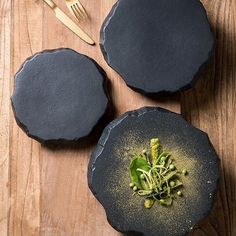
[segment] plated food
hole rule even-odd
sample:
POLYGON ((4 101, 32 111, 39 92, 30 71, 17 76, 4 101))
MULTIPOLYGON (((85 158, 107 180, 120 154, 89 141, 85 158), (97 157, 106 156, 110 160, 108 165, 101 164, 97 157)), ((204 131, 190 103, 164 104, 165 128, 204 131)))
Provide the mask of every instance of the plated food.
POLYGON ((88 183, 92 192, 105 209, 109 223, 117 230, 125 233, 130 232, 136 232, 148 236, 164 235, 169 236, 186 235, 193 227, 209 214, 213 204, 219 181, 219 159, 206 133, 194 127, 186 121, 180 115, 161 108, 153 107, 145 107, 138 110, 128 112, 110 123, 105 129, 96 148, 92 154, 88 169, 88 183))
POLYGON ((184 90, 193 86, 196 81, 197 76, 210 57, 214 46, 214 38, 208 20, 206 12, 202 4, 199 0, 131 0, 118 0, 105 20, 101 29, 100 45, 105 59, 110 66, 120 74, 128 86, 139 92, 147 94, 155 94, 172 93, 184 90))
POLYGON ((181 190, 184 186, 184 180, 186 180, 182 177, 188 175, 188 171, 184 168, 182 170, 176 167, 175 162, 171 154, 164 150, 160 143, 160 140, 157 138, 152 138, 150 141, 150 149, 143 149, 141 153, 134 153, 130 164, 129 169, 131 181, 129 185, 133 191, 133 195, 138 195, 144 198, 143 204, 145 208, 150 209, 156 202, 160 205, 167 206, 171 206, 176 199, 176 196, 182 197, 183 195, 181 190))
POLYGON ((61 142, 69 142, 76 141, 89 135, 98 122, 104 114, 107 108, 108 100, 106 93, 106 76, 103 70, 94 60, 71 49, 60 49, 40 52, 25 61, 21 68, 16 74, 14 92, 11 99, 16 120, 19 126, 31 137, 42 143, 61 142))

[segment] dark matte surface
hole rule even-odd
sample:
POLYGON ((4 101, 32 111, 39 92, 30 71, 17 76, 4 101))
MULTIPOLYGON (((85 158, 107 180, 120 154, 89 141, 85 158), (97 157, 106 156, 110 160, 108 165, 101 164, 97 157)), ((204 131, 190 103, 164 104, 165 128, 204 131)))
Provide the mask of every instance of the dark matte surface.
POLYGON ((156 94, 171 93, 183 90, 192 87, 197 79, 196 75, 198 74, 202 67, 208 60, 211 54, 214 44, 214 39, 210 28, 205 10, 200 1, 196 0, 118 0, 107 17, 102 27, 100 43, 103 54, 108 64, 122 76, 127 85, 140 92, 148 94, 156 94))
POLYGON ((105 129, 96 148, 93 153, 89 164, 88 173, 88 181, 90 189, 106 210, 107 217, 110 224, 119 231, 124 232, 135 232, 142 233, 146 236, 153 236, 162 235, 169 236, 186 235, 197 223, 208 215, 212 206, 218 186, 219 176, 219 159, 212 146, 207 134, 197 129, 187 122, 179 115, 164 109, 159 108, 149 107, 127 113, 110 123, 105 129), (143 207, 142 197, 136 196, 132 196, 133 191, 129 187, 130 178, 128 170, 131 158, 133 153, 138 153, 149 145, 149 140, 154 137, 159 137, 164 150, 168 150, 171 154, 175 161, 177 168, 185 168, 189 171, 189 175, 182 180, 185 186, 183 190, 184 194, 183 198, 177 198, 170 209, 156 204, 149 210, 143 207))
POLYGON ((94 127, 106 111, 108 100, 105 91, 105 74, 101 67, 93 60, 70 49, 56 49, 58 50, 45 51, 41 52, 26 60, 22 67, 15 76, 15 86, 14 93, 12 97, 12 104, 16 120, 22 129, 31 137, 41 142, 46 143, 62 141, 76 141, 81 138, 88 136, 94 127))

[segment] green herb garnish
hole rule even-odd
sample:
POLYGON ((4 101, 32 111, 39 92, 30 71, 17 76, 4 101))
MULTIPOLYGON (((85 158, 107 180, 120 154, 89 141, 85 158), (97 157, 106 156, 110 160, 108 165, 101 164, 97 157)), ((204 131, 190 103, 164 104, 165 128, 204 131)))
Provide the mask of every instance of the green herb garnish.
POLYGON ((150 142, 150 151, 144 149, 141 154, 135 154, 132 159, 129 170, 130 172, 131 182, 129 185, 133 190, 134 194, 144 197, 144 208, 150 209, 157 201, 160 205, 167 206, 172 205, 173 200, 176 195, 180 197, 183 196, 183 192, 178 189, 184 186, 183 185, 179 178, 179 175, 187 175, 188 171, 184 168, 181 172, 177 169, 171 156, 169 153, 163 151, 158 138, 153 138, 150 142))

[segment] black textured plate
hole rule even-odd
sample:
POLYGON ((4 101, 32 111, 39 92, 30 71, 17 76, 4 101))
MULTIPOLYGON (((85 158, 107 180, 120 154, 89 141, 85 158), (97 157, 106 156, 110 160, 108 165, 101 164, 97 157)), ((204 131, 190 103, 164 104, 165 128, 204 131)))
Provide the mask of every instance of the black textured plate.
POLYGON ((105 129, 93 154, 89 164, 88 173, 88 182, 91 190, 95 196, 105 209, 109 223, 116 229, 122 232, 136 232, 141 233, 146 236, 154 236, 161 235, 170 236, 185 235, 201 220, 209 214, 213 203, 218 186, 219 174, 219 159, 209 139, 207 134, 194 127, 183 119, 180 115, 161 108, 147 107, 135 111, 129 112, 123 115, 109 124, 105 129), (156 137, 160 138, 163 148, 169 152, 175 160, 175 165, 180 169, 184 167, 189 171, 189 175, 184 179, 184 194, 182 198, 177 198, 171 207, 164 207, 156 204, 150 209, 144 209, 142 198, 139 196, 132 196, 133 191, 129 187, 130 180, 129 173, 129 167, 132 156, 132 154, 141 152, 144 148, 148 147, 150 139, 156 137))
POLYGON ((15 86, 14 93, 12 97, 12 104, 16 120, 20 127, 31 137, 41 142, 46 143, 60 141, 76 141, 81 138, 88 136, 101 117, 103 116, 107 107, 108 101, 105 91, 105 74, 101 67, 93 60, 70 49, 56 49, 58 50, 45 51, 41 52, 26 60, 22 67, 15 76, 15 86))
POLYGON ((107 17, 102 27, 100 43, 103 54, 108 64, 119 73, 130 87, 142 93, 150 94, 171 93, 183 90, 192 87, 197 77, 195 77, 209 58, 213 49, 214 41, 205 10, 200 1, 195 0, 118 0, 107 17))

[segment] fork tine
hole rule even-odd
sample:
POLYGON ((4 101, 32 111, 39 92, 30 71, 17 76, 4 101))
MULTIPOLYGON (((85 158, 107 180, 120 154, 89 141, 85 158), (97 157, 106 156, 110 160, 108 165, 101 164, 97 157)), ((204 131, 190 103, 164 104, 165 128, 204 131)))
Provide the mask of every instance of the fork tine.
POLYGON ((74 5, 72 5, 71 8, 74 14, 78 20, 81 20, 81 16, 74 5))
POLYGON ((79 16, 81 17, 79 18, 84 18, 83 13, 83 11, 82 13, 76 4, 72 5, 74 6, 74 8, 79 16))
POLYGON ((79 0, 77 3, 80 9, 84 14, 86 17, 87 15, 87 13, 85 9, 79 0))
POLYGON ((84 9, 81 9, 79 4, 77 3, 74 4, 74 5, 77 11, 78 11, 82 18, 84 18, 88 15, 82 10, 84 9))

